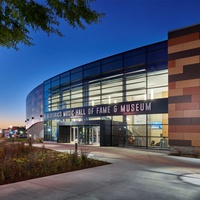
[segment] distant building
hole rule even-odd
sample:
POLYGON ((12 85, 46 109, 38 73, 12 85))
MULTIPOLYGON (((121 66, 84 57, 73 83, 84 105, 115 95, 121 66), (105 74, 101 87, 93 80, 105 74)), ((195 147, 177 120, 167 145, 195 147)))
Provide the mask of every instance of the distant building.
POLYGON ((2 129, 0 132, 2 135, 2 137, 10 138, 12 136, 16 138, 17 137, 25 137, 27 136, 26 132, 26 128, 23 126, 12 126, 7 129, 2 129))
POLYGON ((42 135, 46 141, 62 142, 67 143, 74 143, 76 138, 80 144, 93 144, 103 146, 133 146, 151 148, 162 148, 177 147, 181 146, 186 147, 200 147, 200 24, 168 32, 168 40, 160 42, 124 52, 83 65, 53 77, 47 80, 30 92, 26 100, 27 116, 27 129, 42 135), (39 131, 38 122, 41 126, 39 131))

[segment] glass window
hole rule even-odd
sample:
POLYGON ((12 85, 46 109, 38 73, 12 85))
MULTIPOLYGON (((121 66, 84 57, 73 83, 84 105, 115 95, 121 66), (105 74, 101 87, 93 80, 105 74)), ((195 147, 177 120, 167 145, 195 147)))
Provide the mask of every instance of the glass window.
POLYGON ((104 59, 102 59, 102 64, 104 64, 114 62, 118 60, 122 60, 122 54, 117 54, 119 55, 115 55, 104 59))
POLYGON ((98 117, 90 117, 87 119, 92 120, 100 120, 102 118, 98 117))
POLYGON ((52 126, 51 130, 52 128, 51 137, 51 141, 57 141, 57 122, 59 121, 55 120, 52 120, 52 126))
POLYGON ((168 70, 168 65, 167 61, 163 62, 149 64, 147 67, 147 71, 149 72, 152 72, 164 70, 168 70))
POLYGON ((100 66, 100 61, 97 61, 90 63, 84 66, 84 70, 85 70, 95 67, 100 66))
POLYGON ((99 66, 97 67, 92 68, 88 70, 85 70, 84 72, 84 78, 91 76, 98 75, 100 74, 100 67, 99 66))
POLYGON ((66 84, 70 82, 70 76, 66 76, 66 77, 61 78, 61 84, 66 84))
POLYGON ((50 95, 50 93, 48 92, 44 92, 44 99, 47 99, 50 95))
POLYGON ((137 55, 144 54, 146 54, 146 49, 147 48, 143 47, 141 48, 140 48, 128 51, 124 53, 124 58, 130 57, 134 56, 133 57, 137 55))
POLYGON ((68 70, 67 72, 63 73, 59 76, 61 76, 61 78, 68 76, 70 76, 70 72, 68 70))
POLYGON ((148 73, 148 97, 146 98, 150 99, 167 98, 168 96, 168 77, 167 70, 161 70, 163 71, 158 71, 150 73, 148 73))
POLYGON ((77 67, 77 68, 71 70, 71 74, 77 73, 78 72, 82 72, 82 65, 81 67, 77 67))
POLYGON ((161 87, 159 88, 154 88, 148 89, 148 95, 147 99, 152 99, 167 98, 168 96, 168 87, 161 87))
POLYGON ((49 90, 51 86, 50 83, 45 85, 44 86, 44 91, 48 91, 49 90))
POLYGON ((55 80, 57 81, 52 82, 51 87, 55 87, 60 85, 59 80, 55 80))
POLYGON ((146 124, 146 115, 127 115, 126 119, 127 125, 135 125, 142 124, 146 124))
POLYGON ((159 71, 160 72, 149 74, 147 75, 149 75, 148 78, 148 88, 155 87, 163 86, 167 86, 168 84, 168 74, 166 73, 162 73, 159 71))
POLYGON ((72 88, 71 91, 71 96, 70 94, 71 98, 71 108, 80 107, 84 106, 83 105, 83 96, 82 87, 74 87, 76 88, 72 88))
POLYGON ((124 61, 124 65, 125 69, 127 67, 133 66, 144 65, 146 62, 146 55, 144 54, 140 54, 142 55, 138 55, 133 57, 125 58, 124 61))
POLYGON ((168 55, 167 51, 167 47, 166 49, 162 49, 157 51, 148 52, 147 57, 147 62, 150 63, 158 62, 160 61, 167 60, 167 55, 168 55))
POLYGON ((59 75, 54 77, 50 80, 53 82, 59 80, 59 75))
POLYGON ((146 125, 127 125, 126 128, 126 132, 128 136, 128 137, 132 137, 134 145, 137 146, 145 146, 146 144, 146 125))
POLYGON ((142 100, 146 100, 146 78, 145 74, 135 75, 130 75, 132 74, 128 75, 127 74, 126 83, 126 101, 131 101, 142 100))
POLYGON ((46 112, 51 111, 48 106, 44 106, 44 112, 46 112))
POLYGON ((71 77, 71 81, 74 81, 82 78, 82 72, 80 72, 78 73, 72 74, 71 77))
POLYGON ((105 104, 109 104, 122 102, 123 90, 122 78, 115 78, 117 79, 106 80, 102 81, 102 92, 101 90, 102 98, 102 103, 105 104))
POLYGON ((51 83, 50 82, 50 78, 48 81, 47 79, 44 83, 44 85, 51 83))
POLYGON ((100 98, 101 100, 101 94, 100 96, 101 92, 101 89, 100 82, 96 82, 98 83, 89 84, 89 88, 88 91, 89 89, 89 94, 87 95, 86 93, 86 98, 88 98, 89 104, 89 106, 99 105, 101 103, 100 98))
MULTIPOLYGON (((149 132, 148 134, 150 138, 151 136, 155 137, 159 137, 158 139, 160 140, 160 137, 163 137, 163 138, 168 137, 168 114, 150 114, 152 115, 148 115, 149 132)), ((155 141, 158 142, 159 142, 159 141, 155 141)))
POLYGON ((122 64, 122 60, 120 60, 106 64, 102 65, 102 73, 103 73, 115 70, 122 69, 123 65, 122 64))
POLYGON ((70 90, 65 90, 62 95, 62 109, 66 109, 71 107, 70 104, 70 90))
POLYGON ((142 89, 146 88, 146 77, 138 77, 134 76, 132 77, 128 77, 126 80, 126 89, 129 90, 138 89, 142 89))
POLYGON ((168 44, 167 41, 162 41, 164 42, 161 42, 147 46, 146 49, 147 47, 147 51, 153 51, 163 49, 167 49, 168 48, 168 44))
POLYGON ((113 116, 113 121, 118 122, 123 122, 123 116, 113 116))
POLYGON ((130 101, 145 100, 147 99, 146 94, 146 89, 141 90, 131 91, 129 93, 127 90, 126 95, 126 100, 127 102, 130 101))
POLYGON ((52 110, 57 110, 61 109, 61 103, 59 97, 58 96, 53 98, 52 99, 51 103, 52 107, 52 110))

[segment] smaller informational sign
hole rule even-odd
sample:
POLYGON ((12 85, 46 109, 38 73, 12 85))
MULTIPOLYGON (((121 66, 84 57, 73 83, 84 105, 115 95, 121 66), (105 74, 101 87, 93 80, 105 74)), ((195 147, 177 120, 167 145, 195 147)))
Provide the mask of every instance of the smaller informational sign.
POLYGON ((157 121, 153 122, 151 122, 151 128, 154 129, 162 129, 162 122, 157 122, 159 121, 155 122, 157 121))

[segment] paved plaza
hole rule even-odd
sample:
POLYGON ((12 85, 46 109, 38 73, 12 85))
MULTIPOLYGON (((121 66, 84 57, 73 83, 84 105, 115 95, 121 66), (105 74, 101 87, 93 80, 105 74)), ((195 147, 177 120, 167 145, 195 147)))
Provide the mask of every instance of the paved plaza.
MULTIPOLYGON (((79 150, 82 148, 90 151, 90 157, 110 162, 111 164, 103 166, 66 173, 40 178, 0 186, 0 200, 31 200, 35 199, 42 200, 200 200, 200 159, 188 158, 172 156, 168 156, 169 151, 161 151, 130 148, 112 147, 78 146, 79 150)), ((44 143, 45 147, 59 151, 68 151, 73 150, 74 146, 73 145, 50 143, 44 143)))

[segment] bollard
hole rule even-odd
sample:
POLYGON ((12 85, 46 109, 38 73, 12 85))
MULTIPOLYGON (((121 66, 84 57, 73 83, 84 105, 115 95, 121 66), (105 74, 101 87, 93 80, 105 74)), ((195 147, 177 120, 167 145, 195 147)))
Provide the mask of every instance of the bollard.
POLYGON ((75 154, 78 155, 77 153, 78 147, 78 139, 75 139, 75 154))
POLYGON ((29 146, 32 146, 32 136, 33 135, 29 134, 29 146))
POLYGON ((14 135, 12 135, 12 143, 14 143, 14 135))

